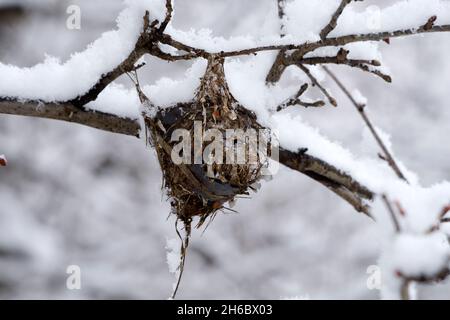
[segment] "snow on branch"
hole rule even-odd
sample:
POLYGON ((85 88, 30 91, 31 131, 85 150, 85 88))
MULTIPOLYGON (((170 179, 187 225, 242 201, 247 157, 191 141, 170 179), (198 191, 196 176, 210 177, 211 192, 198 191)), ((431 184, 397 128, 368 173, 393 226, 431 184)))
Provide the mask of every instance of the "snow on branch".
POLYGON ((403 220, 407 217, 408 213, 402 206, 400 202, 393 203, 386 195, 382 195, 382 200, 391 219, 394 226, 394 232, 389 237, 385 244, 386 248, 380 260, 388 281, 385 281, 382 290, 382 296, 387 299, 398 299, 409 300, 415 297, 413 283, 434 283, 444 280, 450 273, 450 253, 448 243, 447 235, 439 230, 439 226, 441 223, 442 213, 438 218, 434 227, 422 233, 423 234, 412 232, 403 220))
MULTIPOLYGON (((327 0, 320 3, 315 1, 307 2, 299 0, 286 4, 286 28, 290 33, 304 38, 306 43, 293 52, 285 55, 273 63, 266 80, 271 83, 277 82, 281 77, 284 71, 288 66, 302 64, 305 55, 325 47, 345 47, 352 43, 388 41, 393 38, 436 32, 450 32, 450 4, 439 0, 430 0, 425 7, 422 0, 406 1, 400 1, 384 9, 380 9, 378 20, 380 26, 371 26, 366 22, 371 20, 371 12, 359 14, 347 6, 353 1, 341 0, 339 6, 324 29, 316 31, 321 35, 314 36, 314 32, 306 33, 300 31, 295 22, 302 18, 302 23, 310 26, 313 31, 317 26, 316 20, 312 21, 310 17, 313 12, 321 12, 326 20, 326 13, 318 7, 326 3, 331 3, 327 0), (437 20, 448 23, 436 24, 437 20)), ((370 65, 365 63, 354 65, 350 62, 344 62, 342 58, 340 64, 346 64, 370 72, 374 70, 370 65)), ((389 78, 379 73, 382 78, 389 82, 389 78)), ((316 19, 322 19, 316 15, 316 19)), ((332 4, 337 1, 331 0, 332 4)))

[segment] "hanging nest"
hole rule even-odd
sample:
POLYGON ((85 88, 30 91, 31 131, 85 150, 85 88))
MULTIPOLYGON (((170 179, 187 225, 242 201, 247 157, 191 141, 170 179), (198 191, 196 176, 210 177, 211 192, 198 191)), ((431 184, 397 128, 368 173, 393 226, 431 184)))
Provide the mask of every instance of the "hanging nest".
MULTIPOLYGON (((231 144, 226 139, 228 130, 242 130, 246 133, 253 129, 258 133, 263 127, 259 125, 254 114, 239 104, 230 92, 226 80, 224 70, 224 59, 212 55, 208 61, 207 69, 194 98, 190 103, 178 104, 172 107, 158 110, 156 114, 144 116, 149 138, 156 150, 163 174, 164 184, 170 198, 173 211, 179 219, 186 223, 190 223, 194 217, 199 217, 198 228, 202 225, 208 217, 213 218, 218 211, 224 208, 225 203, 235 200, 236 196, 247 195, 261 177, 261 170, 267 162, 267 158, 257 153, 251 155, 250 148, 254 148, 254 144, 248 138, 243 140, 233 140, 231 144), (205 163, 206 158, 201 162, 195 162, 199 155, 201 160, 203 152, 212 141, 204 141, 194 134, 200 127, 203 133, 213 128, 215 132, 220 131, 224 139, 223 162, 205 163), (179 141, 171 141, 173 132, 178 129, 183 129, 189 133, 190 146, 200 145, 197 149, 193 147, 189 150, 191 163, 174 164, 171 154, 179 141), (231 163, 226 161, 226 154, 235 154, 238 147, 245 147, 245 161, 231 163)), ((214 157, 216 151, 208 153, 214 157)), ((183 158, 187 154, 180 154, 183 158)), ((260 140, 262 135, 257 136, 260 140)), ((183 149, 182 153, 187 151, 183 149)))

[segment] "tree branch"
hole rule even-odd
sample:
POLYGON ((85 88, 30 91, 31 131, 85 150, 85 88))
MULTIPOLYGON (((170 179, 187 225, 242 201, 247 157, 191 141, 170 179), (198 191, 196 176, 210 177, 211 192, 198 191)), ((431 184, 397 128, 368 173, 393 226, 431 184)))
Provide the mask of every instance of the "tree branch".
POLYGON ((303 84, 299 90, 293 97, 289 99, 285 102, 279 105, 276 109, 277 112, 279 112, 287 108, 287 107, 299 105, 305 107, 305 108, 312 107, 321 107, 325 106, 325 102, 321 100, 313 102, 305 102, 301 100, 300 101, 300 97, 309 87, 307 83, 303 84))
POLYGON ((382 199, 392 219, 396 234, 401 232, 401 230, 400 224, 397 218, 397 216, 390 201, 386 195, 384 193, 382 196, 382 199))
POLYGON ((314 157, 306 154, 305 150, 299 150, 298 152, 294 152, 281 148, 280 148, 278 161, 282 164, 294 170, 302 173, 325 186, 353 206, 356 211, 364 213, 370 217, 370 208, 366 201, 374 199, 375 195, 372 191, 352 178, 352 177, 320 159, 314 157))
POLYGON ((14 115, 52 119, 81 124, 87 126, 109 132, 139 137, 140 126, 137 120, 119 117, 115 115, 86 109, 77 107, 70 103, 44 103, 37 101, 20 102, 15 100, 0 99, 0 114, 14 115))
POLYGON ((324 27, 320 33, 320 39, 325 40, 330 33, 337 27, 337 22, 339 18, 343 12, 346 7, 352 0, 341 0, 341 2, 339 6, 333 15, 329 23, 324 27))

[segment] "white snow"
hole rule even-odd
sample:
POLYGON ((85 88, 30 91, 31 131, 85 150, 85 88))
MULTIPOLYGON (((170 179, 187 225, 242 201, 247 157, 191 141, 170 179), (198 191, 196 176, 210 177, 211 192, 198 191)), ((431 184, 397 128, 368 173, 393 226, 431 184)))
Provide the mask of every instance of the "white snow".
POLYGON ((177 284, 179 278, 181 274, 180 265, 181 253, 180 240, 174 239, 166 239, 166 251, 167 249, 166 258, 167 264, 169 268, 169 272, 175 276, 175 280, 172 286, 173 291, 171 295, 172 296, 176 289, 177 284))
POLYGON ((161 107, 166 107, 181 102, 188 102, 192 99, 200 83, 200 79, 205 72, 207 63, 203 58, 195 61, 191 67, 185 72, 184 76, 179 79, 173 79, 165 77, 158 80, 152 85, 144 86, 144 91, 151 99, 154 104, 161 107))
POLYGON ((145 10, 150 10, 151 19, 164 19, 165 13, 165 2, 161 0, 128 0, 124 3, 128 6, 120 15, 117 20, 117 29, 105 33, 88 47, 85 51, 73 54, 67 62, 61 62, 58 58, 48 56, 45 61, 30 68, 19 68, 15 66, 0 63, 0 73, 6 81, 0 82, 0 97, 19 97, 26 100, 40 100, 49 102, 70 100, 85 93, 98 82, 101 76, 117 67, 128 55, 132 51, 142 29, 145 10))
MULTIPOLYGON (((437 15, 438 17, 437 24, 446 24, 450 23, 450 4, 448 1, 436 0, 405 0, 403 1, 397 1, 385 8, 374 6, 370 6, 361 11, 363 4, 355 3, 348 6, 339 19, 337 28, 329 34, 330 37, 352 34, 399 30, 404 29, 417 28, 425 24, 430 17, 437 15)), ((288 2, 286 6, 285 31, 299 39, 307 41, 316 41, 320 39, 319 34, 323 27, 328 23, 331 14, 335 11, 341 0, 295 0, 288 2), (298 28, 300 20, 304 28, 298 28)))
POLYGON ((433 277, 449 267, 450 251, 447 237, 438 231, 428 235, 402 234, 393 237, 392 241, 387 243, 384 252, 380 259, 380 264, 383 270, 382 293, 382 298, 387 299, 401 299, 400 293, 403 282, 402 277, 410 278, 433 277))
POLYGON ((385 8, 378 8, 374 6, 368 8, 362 13, 357 12, 353 6, 349 6, 344 12, 341 18, 339 25, 334 32, 329 35, 334 36, 344 35, 357 32, 362 33, 371 32, 390 31, 406 29, 417 28, 425 24, 429 18, 436 15, 438 17, 436 24, 450 24, 450 4, 448 1, 436 0, 405 0, 403 1, 397 1, 385 8))
MULTIPOLYGON (((141 88, 148 97, 151 97, 151 102, 156 106, 162 108, 172 106, 176 104, 191 101, 200 83, 200 79, 206 69, 206 60, 200 59, 195 61, 180 79, 174 79, 165 77, 158 80, 153 85, 145 85, 141 88)), ((141 112, 140 108, 141 104, 134 88, 129 89, 122 85, 113 83, 104 90, 99 96, 96 101, 92 102, 87 105, 88 109, 110 113, 117 115, 124 118, 139 119, 141 112)))
POLYGON ((138 119, 139 117, 139 108, 140 102, 137 94, 135 90, 131 90, 120 84, 111 83, 98 97, 97 100, 89 103, 86 107, 88 109, 99 111, 107 113, 111 113, 123 118, 138 119))
POLYGON ((363 96, 363 95, 358 89, 354 89, 352 92, 352 96, 359 105, 363 105, 363 106, 367 105, 367 101, 368 102, 367 98, 363 96))
POLYGON ((167 239, 166 241, 166 245, 167 255, 166 253, 167 264, 169 268, 169 272, 174 274, 178 274, 179 270, 180 258, 180 240, 174 239, 167 239))
POLYGON ((391 267, 408 277, 417 277, 422 275, 429 276, 433 276, 444 268, 449 266, 450 255, 448 241, 446 236, 439 232, 435 232, 429 235, 422 235, 404 234, 397 236, 389 250, 391 254, 387 260, 391 267))

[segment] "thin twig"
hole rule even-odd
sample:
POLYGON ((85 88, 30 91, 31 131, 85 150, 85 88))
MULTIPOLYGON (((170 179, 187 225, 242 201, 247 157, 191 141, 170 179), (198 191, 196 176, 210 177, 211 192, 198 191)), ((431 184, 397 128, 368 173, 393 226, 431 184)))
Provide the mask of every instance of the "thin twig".
POLYGON ((301 100, 300 101, 300 97, 308 88, 308 84, 304 83, 299 90, 294 96, 278 106, 276 109, 277 113, 291 106, 295 106, 297 105, 302 106, 306 108, 311 107, 323 107, 325 104, 325 102, 321 100, 313 102, 305 102, 301 100))
POLYGON ((412 281, 421 283, 426 284, 439 282, 444 280, 450 275, 450 271, 449 267, 445 266, 445 267, 433 274, 429 275, 424 275, 424 274, 417 276, 409 276, 405 275, 400 272, 398 272, 399 276, 400 276, 407 281, 412 281))
POLYGON ((331 96, 327 89, 324 88, 314 76, 315 75, 312 75, 309 69, 305 66, 301 64, 298 64, 298 67, 309 77, 313 84, 314 85, 318 87, 320 91, 324 94, 330 103, 331 104, 336 107, 337 106, 337 102, 335 98, 331 96))
POLYGON ((322 100, 320 100, 312 102, 306 102, 299 99, 293 99, 295 100, 290 100, 287 102, 281 105, 276 108, 276 111, 279 112, 291 106, 301 106, 305 108, 318 108, 323 107, 325 106, 325 102, 322 100))
POLYGON ((173 9, 172 0, 166 0, 166 15, 165 19, 161 24, 158 30, 160 33, 164 32, 172 18, 173 13, 173 9))
MULTIPOLYGON (((430 29, 419 28, 417 29, 405 29, 388 32, 371 33, 367 34, 349 35, 332 38, 328 38, 317 42, 299 44, 273 45, 262 46, 239 50, 212 52, 208 53, 208 55, 215 55, 224 58, 255 54, 266 51, 287 50, 298 50, 298 52, 294 52, 291 57, 294 59, 300 60, 304 54, 315 50, 322 47, 333 46, 339 47, 348 44, 357 42, 378 41, 382 41, 389 38, 401 37, 411 35, 416 35, 425 33, 442 32, 450 32, 450 25, 438 25, 440 26, 435 26, 430 29), (299 52, 302 52, 299 58, 299 52)), ((192 58, 203 57, 202 54, 197 54, 192 58)))
MULTIPOLYGON (((278 13, 280 24, 280 37, 282 38, 285 36, 283 19, 285 15, 285 10, 284 12, 285 6, 285 0, 277 0, 278 6, 278 13)), ((280 68, 286 68, 284 61, 286 54, 287 49, 282 49, 278 52, 274 65, 275 65, 280 68)))
POLYGON ((377 143, 383 152, 383 156, 386 160, 389 165, 394 171, 398 177, 408 183, 408 181, 400 169, 395 160, 374 127, 364 110, 365 106, 358 103, 350 92, 331 70, 324 66, 322 67, 325 71, 344 93, 349 99, 355 107, 358 112, 374 137, 377 143))
MULTIPOLYGON (((346 65, 375 75, 381 78, 386 82, 391 83, 392 79, 390 76, 383 73, 379 70, 370 67, 378 67, 382 64, 377 60, 350 59, 347 58, 349 51, 341 49, 336 56, 314 57, 304 58, 297 62, 303 64, 311 65, 332 64, 346 65)), ((291 61, 288 63, 296 64, 291 61)))
POLYGON ((211 54, 206 51, 202 49, 200 49, 184 44, 181 42, 174 39, 169 35, 163 33, 159 39, 159 41, 162 43, 173 47, 178 50, 186 52, 190 54, 185 56, 185 60, 188 60, 197 58, 201 57, 207 59, 211 54))
POLYGON ((324 27, 320 33, 321 40, 325 40, 330 33, 337 27, 337 22, 339 18, 343 12, 346 7, 352 0, 341 0, 341 2, 339 6, 333 15, 329 23, 324 27))
POLYGON ((440 219, 442 219, 443 220, 447 214, 449 211, 450 213, 450 205, 446 205, 448 206, 445 206, 442 210, 440 214, 440 219))
POLYGON ((278 15, 280 23, 280 33, 281 37, 283 37, 285 36, 284 31, 284 26, 283 21, 285 14, 285 0, 277 0, 278 2, 278 15))
POLYGON ((450 222, 450 217, 448 218, 445 217, 450 210, 450 205, 447 205, 442 209, 440 214, 439 215, 437 223, 430 228, 427 232, 427 233, 431 233, 440 229, 440 225, 443 223, 447 223, 450 222))
POLYGON ((311 65, 324 64, 364 64, 374 66, 380 66, 380 62, 376 60, 351 59, 342 59, 337 56, 326 56, 322 57, 314 57, 304 58, 299 61, 300 63, 305 64, 311 65))

